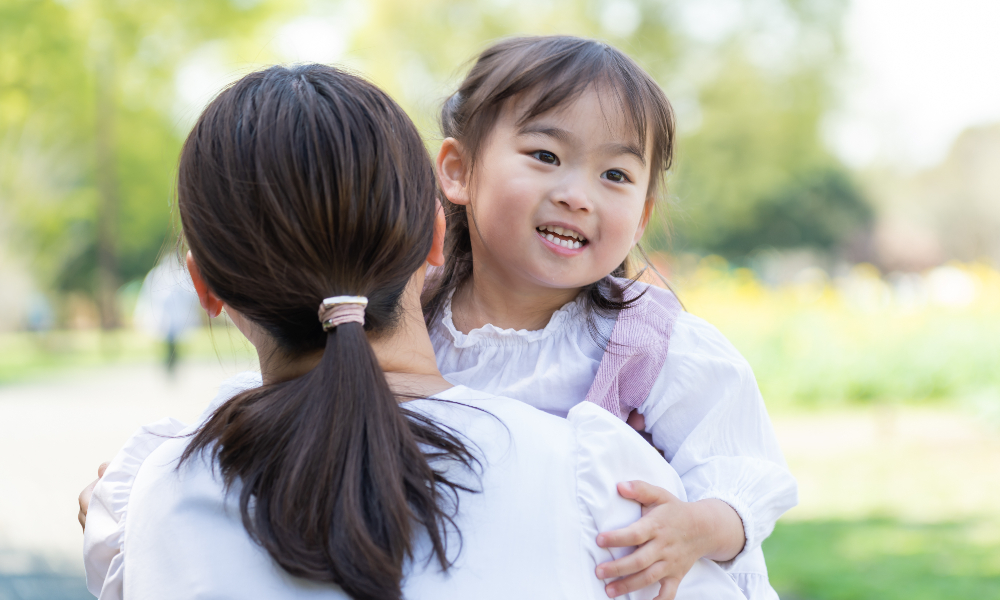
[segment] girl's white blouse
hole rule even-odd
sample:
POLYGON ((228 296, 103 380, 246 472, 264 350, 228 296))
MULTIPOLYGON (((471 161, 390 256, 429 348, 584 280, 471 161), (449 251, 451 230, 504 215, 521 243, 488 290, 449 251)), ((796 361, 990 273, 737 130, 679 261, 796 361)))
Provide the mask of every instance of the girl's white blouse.
MULTIPOLYGON (((673 327, 666 361, 648 397, 639 410, 644 417, 647 431, 681 478, 690 501, 718 498, 734 508, 743 521, 746 543, 742 552, 732 560, 721 564, 750 600, 777 599, 769 583, 760 544, 771 532, 778 517, 797 503, 797 484, 787 468, 750 365, 717 329, 692 314, 682 311, 673 327)), ((595 378, 604 351, 591 330, 607 337, 615 322, 597 317, 590 328, 582 297, 556 311, 544 329, 535 331, 503 329, 488 325, 465 334, 454 328, 450 299, 444 307, 442 319, 430 328, 440 371, 452 383, 519 400, 562 418, 582 402, 595 378)))
MULTIPOLYGON (((408 401, 407 406, 451 428, 470 441, 483 465, 479 476, 451 468, 448 476, 480 489, 481 493, 461 493, 456 521, 461 538, 449 534, 448 555, 458 559, 450 570, 442 573, 436 560, 430 560, 427 537, 416 533, 414 559, 408 563, 402 591, 407 599, 481 598, 605 599, 604 584, 593 574, 596 565, 627 553, 599 548, 595 542, 598 532, 623 527, 640 517, 640 506, 617 495, 616 482, 642 478, 684 497, 683 485, 668 464, 627 425, 594 404, 571 409, 566 419, 555 418, 514 400, 457 386, 431 399, 408 401)), ((178 460, 198 425, 189 427, 169 419, 140 429, 116 456, 95 489, 87 518, 83 549, 89 590, 102 599, 223 599, 267 598, 271 600, 347 599, 337 587, 309 582, 289 576, 249 537, 240 517, 238 484, 227 492, 206 452, 178 468, 178 460)), ((701 559, 682 582, 677 598, 741 600, 741 591, 716 563, 701 559)), ((200 421, 237 392, 261 385, 259 375, 250 372, 227 381, 200 421)), ((658 590, 656 584, 627 597, 652 599, 658 590)))

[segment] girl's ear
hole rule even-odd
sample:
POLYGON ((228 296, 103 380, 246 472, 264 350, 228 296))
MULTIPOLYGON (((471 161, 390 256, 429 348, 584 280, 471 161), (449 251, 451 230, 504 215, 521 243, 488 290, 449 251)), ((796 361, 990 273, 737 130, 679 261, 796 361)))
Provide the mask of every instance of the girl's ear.
POLYGON ((201 306, 205 309, 210 317, 217 317, 221 313, 224 303, 212 292, 203 278, 191 252, 189 250, 186 257, 187 268, 200 301, 201 306))
POLYGON ((646 202, 643 210, 641 219, 634 237, 633 243, 635 244, 639 242, 649 222, 654 208, 655 202, 653 198, 648 198, 646 202))
POLYGON ((434 223, 434 233, 432 247, 427 257, 426 262, 432 266, 437 267, 443 266, 445 261, 444 252, 444 243, 446 231, 446 220, 443 207, 439 201, 437 205, 436 215, 434 223))
POLYGON ((439 181, 442 191, 449 201, 458 205, 467 205, 469 201, 469 194, 467 176, 467 166, 462 146, 458 141, 450 137, 443 141, 436 160, 436 168, 439 181))

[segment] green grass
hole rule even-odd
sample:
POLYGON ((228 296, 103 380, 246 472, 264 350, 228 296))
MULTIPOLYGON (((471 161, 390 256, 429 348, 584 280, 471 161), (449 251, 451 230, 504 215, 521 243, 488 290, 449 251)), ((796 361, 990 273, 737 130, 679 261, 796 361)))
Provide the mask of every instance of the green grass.
POLYGON ((780 522, 772 535, 764 544, 772 584, 784 600, 983 600, 1000 599, 1000 525, 986 520, 954 523, 912 524, 883 518, 854 521, 826 521, 780 522))

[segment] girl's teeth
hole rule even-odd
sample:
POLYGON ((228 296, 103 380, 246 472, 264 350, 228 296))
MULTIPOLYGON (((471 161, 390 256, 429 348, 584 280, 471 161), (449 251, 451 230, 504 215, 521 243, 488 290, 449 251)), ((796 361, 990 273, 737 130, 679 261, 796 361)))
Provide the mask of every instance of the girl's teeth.
POLYGON ((553 243, 569 249, 578 249, 583 246, 582 242, 574 232, 558 227, 550 226, 546 226, 538 229, 542 233, 544 238, 553 243), (568 240, 557 238, 554 234, 573 238, 568 240))
POLYGON ((554 233, 555 234, 572 238, 580 242, 580 236, 576 233, 571 230, 565 229, 561 227, 555 226, 544 226, 539 228, 539 231, 544 232, 554 233))

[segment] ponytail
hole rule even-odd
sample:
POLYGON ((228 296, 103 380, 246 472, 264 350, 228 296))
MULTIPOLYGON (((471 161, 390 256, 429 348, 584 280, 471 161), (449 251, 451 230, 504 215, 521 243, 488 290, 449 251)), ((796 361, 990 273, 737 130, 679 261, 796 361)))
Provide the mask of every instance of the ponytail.
POLYGON ((443 569, 448 567, 446 529, 454 526, 447 496, 470 489, 446 479, 429 464, 420 444, 429 445, 470 469, 476 460, 455 434, 403 408, 389 387, 361 324, 347 323, 330 330, 320 363, 303 377, 245 392, 224 403, 196 434, 181 459, 181 463, 208 447, 220 466, 227 489, 240 483, 240 510, 245 527, 283 569, 296 576, 340 585, 353 599, 400 599, 404 560, 413 557, 412 535, 415 523, 429 534, 434 552, 443 569))

